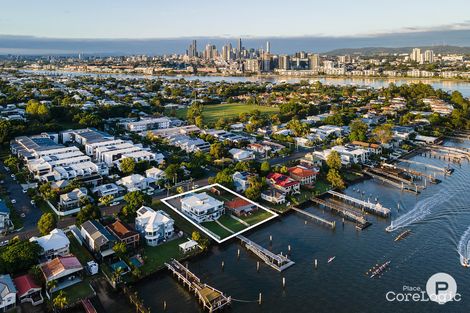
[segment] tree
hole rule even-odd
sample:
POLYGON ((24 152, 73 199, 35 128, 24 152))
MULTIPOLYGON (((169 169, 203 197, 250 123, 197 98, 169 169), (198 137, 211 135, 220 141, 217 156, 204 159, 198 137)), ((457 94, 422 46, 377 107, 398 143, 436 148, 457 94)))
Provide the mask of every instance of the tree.
POLYGON ((377 126, 373 131, 374 135, 376 139, 377 140, 383 144, 385 144, 389 142, 392 138, 393 136, 392 129, 392 125, 390 124, 384 124, 377 126))
POLYGON ((351 141, 366 141, 367 137, 366 136, 368 128, 368 125, 365 123, 360 119, 354 119, 350 124, 350 132, 349 137, 351 141))
POLYGON ((121 172, 125 174, 126 175, 128 175, 134 172, 135 166, 136 165, 134 159, 129 157, 127 158, 122 159, 119 165, 121 172))
POLYGON ((210 179, 211 181, 211 183, 218 183, 228 188, 232 188, 233 186, 233 178, 231 173, 229 169, 227 168, 223 170, 218 172, 214 178, 210 179))
POLYGON ((113 246, 113 250, 119 258, 121 258, 125 256, 127 252, 127 247, 125 243, 123 242, 118 242, 113 246))
POLYGON ((330 168, 327 175, 327 181, 335 188, 344 189, 345 187, 344 181, 343 180, 337 169, 331 168, 330 168))
POLYGON ((184 193, 184 191, 185 191, 183 186, 179 186, 176 188, 176 192, 179 194, 184 193))
POLYGON ((297 119, 293 119, 287 123, 287 128, 291 130, 294 134, 296 136, 302 136, 308 133, 309 129, 308 125, 306 123, 302 123, 297 119))
POLYGON ((6 143, 8 140, 10 134, 11 124, 8 120, 0 120, 0 145, 6 143))
POLYGON ((199 232, 197 231, 193 231, 192 234, 191 238, 193 238, 191 239, 197 242, 200 240, 201 236, 199 232))
POLYGON ((56 228, 57 224, 57 222, 53 213, 47 212, 49 213, 44 213, 39 220, 37 225, 39 232, 43 235, 49 234, 52 230, 56 228))
POLYGON ((224 157, 226 153, 226 152, 223 145, 219 142, 214 142, 216 143, 211 144, 209 153, 212 156, 216 159, 220 159, 224 157))
POLYGON ((336 151, 332 150, 330 153, 327 157, 326 162, 329 168, 339 170, 341 167, 341 159, 340 154, 336 151))
POLYGON ((246 189, 245 193, 246 197, 252 200, 257 200, 260 198, 262 189, 263 188, 263 184, 260 180, 255 177, 251 177, 250 176, 249 181, 250 186, 246 189))
POLYGON ((54 307, 60 309, 58 310, 63 310, 69 303, 68 295, 62 290, 54 297, 53 301, 53 305, 54 307))
POLYGON ((4 161, 4 163, 11 171, 16 172, 19 170, 19 166, 20 162, 18 158, 12 155, 9 155, 4 161))
POLYGON ((28 101, 26 108, 26 113, 34 117, 44 120, 48 117, 49 113, 49 110, 47 106, 34 99, 28 101))
POLYGON ((179 165, 177 164, 170 164, 165 170, 165 177, 170 180, 178 180, 182 175, 182 171, 179 165))
POLYGON ((103 206, 107 206, 113 201, 114 197, 113 195, 109 194, 110 195, 106 195, 99 198, 100 205, 101 203, 103 206))
POLYGON ((128 193, 124 196, 124 200, 125 200, 127 204, 123 207, 121 213, 128 219, 135 216, 136 212, 140 207, 144 205, 148 205, 151 201, 151 197, 145 194, 141 191, 135 191, 128 193))
POLYGON ((19 272, 26 271, 36 264, 42 249, 37 242, 30 242, 27 240, 12 239, 9 245, 0 248, 0 272, 14 274, 19 272))
POLYGON ((76 217, 76 225, 80 225, 89 220, 93 220, 98 219, 101 217, 101 211, 95 206, 91 204, 87 204, 81 208, 76 217))

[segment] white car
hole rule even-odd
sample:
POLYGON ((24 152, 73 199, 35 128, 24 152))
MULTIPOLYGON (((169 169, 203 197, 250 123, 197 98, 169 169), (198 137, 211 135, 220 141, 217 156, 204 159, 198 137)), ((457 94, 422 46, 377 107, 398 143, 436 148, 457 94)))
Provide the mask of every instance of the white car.
POLYGON ((35 201, 33 200, 30 201, 31 205, 35 205, 35 201))
POLYGON ((9 241, 10 240, 5 240, 1 242, 0 243, 0 247, 2 247, 8 245, 9 241))
POLYGON ((28 190, 23 189, 22 191, 25 195, 26 194, 28 190))
POLYGON ((11 201, 12 204, 15 204, 16 202, 15 198, 14 200, 13 198, 11 201))
POLYGON ((13 178, 15 178, 15 174, 11 174, 11 178, 15 179, 13 178))
POLYGON ((117 202, 114 202, 110 203, 110 206, 115 206, 119 204, 119 202, 115 201, 117 202))

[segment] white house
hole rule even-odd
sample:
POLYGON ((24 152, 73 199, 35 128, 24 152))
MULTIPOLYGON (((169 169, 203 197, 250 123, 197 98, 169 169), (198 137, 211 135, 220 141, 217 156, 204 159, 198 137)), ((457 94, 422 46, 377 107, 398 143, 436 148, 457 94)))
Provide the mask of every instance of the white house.
POLYGON ((68 193, 60 195, 59 200, 59 207, 62 209, 70 209, 77 208, 79 207, 79 203, 81 198, 86 198, 87 196, 87 189, 82 187, 83 188, 77 188, 68 193))
POLYGON ((205 192, 202 193, 189 195, 181 199, 181 208, 184 213, 193 219, 200 223, 205 222, 217 220, 224 212, 224 203, 210 196, 205 192))
POLYGON ((149 180, 145 177, 139 174, 133 174, 122 178, 115 183, 118 185, 120 185, 124 187, 130 192, 138 190, 144 190, 149 188, 149 180))
POLYGON ((238 161, 242 161, 254 159, 255 157, 254 153, 251 151, 234 148, 233 148, 229 150, 229 152, 232 156, 234 160, 238 161))
POLYGON ((42 254, 46 259, 50 260, 58 256, 65 256, 70 254, 70 242, 68 238, 64 232, 60 229, 56 229, 52 230, 49 234, 41 237, 34 237, 30 238, 30 242, 36 242, 44 249, 42 254))
POLYGON ((6 275, 0 275, 0 310, 1 312, 5 312, 15 307, 16 305, 16 295, 17 291, 13 281, 10 275, 8 274, 4 274, 6 275))
POLYGON ((155 181, 157 181, 165 179, 165 172, 162 170, 158 168, 154 167, 151 168, 145 171, 145 174, 147 178, 150 178, 154 180, 155 181))
POLYGON ((168 214, 161 210, 155 212, 151 207, 142 206, 137 212, 137 216, 135 219, 135 224, 136 230, 140 232, 143 236, 147 244, 151 246, 155 246, 160 243, 164 241, 172 236, 174 232, 174 220, 170 218, 168 214))

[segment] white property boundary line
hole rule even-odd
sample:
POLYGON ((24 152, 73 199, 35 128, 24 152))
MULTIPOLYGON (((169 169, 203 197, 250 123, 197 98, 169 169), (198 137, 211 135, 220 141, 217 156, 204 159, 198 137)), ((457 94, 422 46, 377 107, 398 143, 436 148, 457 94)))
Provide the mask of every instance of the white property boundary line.
POLYGON ((185 192, 180 194, 174 195, 163 199, 160 201, 184 218, 211 238, 218 243, 222 243, 262 224, 266 222, 279 216, 277 213, 235 192, 217 183, 216 183, 185 192), (213 187, 217 187, 222 189, 230 193, 255 205, 259 208, 271 213, 272 216, 229 236, 221 240, 214 236, 212 233, 190 218, 166 201, 168 200, 184 196, 184 195, 206 190, 213 187))

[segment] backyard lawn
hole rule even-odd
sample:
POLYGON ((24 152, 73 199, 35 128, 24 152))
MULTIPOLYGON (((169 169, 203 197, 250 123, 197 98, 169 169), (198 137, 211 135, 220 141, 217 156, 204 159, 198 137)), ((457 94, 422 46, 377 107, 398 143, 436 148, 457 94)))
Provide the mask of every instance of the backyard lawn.
MULTIPOLYGON (((262 113, 274 114, 279 112, 279 108, 275 107, 263 106, 247 104, 235 103, 228 104, 204 105, 202 114, 204 123, 215 123, 218 119, 222 117, 227 118, 231 118, 238 117, 240 113, 249 113, 254 110, 258 110, 262 113)), ((176 117, 185 119, 186 115, 187 109, 177 109, 176 112, 176 117)))
POLYGON ((86 265, 88 261, 90 261, 94 260, 92 256, 88 250, 83 246, 81 246, 77 240, 70 231, 69 233, 68 231, 67 236, 70 242, 70 252, 77 257, 82 265, 86 265))
MULTIPOLYGON (((84 280, 80 282, 69 287, 62 289, 63 292, 67 294, 69 304, 73 304, 80 300, 94 296, 94 291, 87 280, 84 280)), ((58 292, 54 292, 53 297, 54 298, 60 293, 58 292)))
POLYGON ((219 236, 220 239, 224 239, 224 238, 229 236, 233 234, 232 233, 228 231, 216 223, 217 222, 211 221, 213 222, 207 222, 201 223, 201 226, 207 229, 216 235, 219 236))
POLYGON ((234 232, 238 232, 248 227, 235 219, 226 214, 224 215, 222 215, 218 220, 220 223, 234 232))
POLYGON ((165 243, 163 243, 155 247, 145 245, 143 254, 144 264, 140 269, 143 275, 145 276, 154 272, 164 266, 164 263, 169 261, 172 259, 178 259, 185 255, 179 250, 179 245, 187 241, 183 236, 182 238, 175 239, 165 243))
POLYGON ((258 209, 258 211, 248 216, 243 216, 239 218, 251 225, 257 224, 258 223, 272 216, 272 213, 269 212, 262 209, 258 209))

